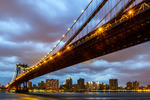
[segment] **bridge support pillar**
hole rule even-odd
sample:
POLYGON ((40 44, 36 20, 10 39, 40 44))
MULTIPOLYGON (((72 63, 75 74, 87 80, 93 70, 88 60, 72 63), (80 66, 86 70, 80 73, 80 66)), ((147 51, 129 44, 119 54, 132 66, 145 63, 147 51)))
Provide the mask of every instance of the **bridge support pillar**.
POLYGON ((18 85, 16 85, 16 90, 18 90, 18 85))
POLYGON ((23 90, 28 90, 27 86, 27 82, 24 82, 23 85, 23 90))
POLYGON ((19 84, 18 86, 18 90, 21 90, 21 85, 19 84))
POLYGON ((25 85, 25 90, 28 90, 27 83, 28 82, 25 82, 26 86, 25 85))
POLYGON ((29 92, 27 86, 27 82, 25 82, 23 83, 23 87, 22 91, 20 85, 17 85, 16 88, 16 93, 28 93, 29 92), (19 88, 18 89, 18 87, 19 87, 19 88))
POLYGON ((23 90, 25 90, 25 84, 23 82, 23 90))

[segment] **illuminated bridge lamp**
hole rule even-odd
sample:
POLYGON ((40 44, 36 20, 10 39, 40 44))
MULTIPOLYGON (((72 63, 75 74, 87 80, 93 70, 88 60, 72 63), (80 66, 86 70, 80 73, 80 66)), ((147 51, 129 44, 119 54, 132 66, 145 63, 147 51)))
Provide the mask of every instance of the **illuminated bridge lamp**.
POLYGON ((67 49, 70 50, 70 47, 68 45, 67 49))
POLYGON ((84 10, 82 10, 82 13, 84 13, 84 10))
POLYGON ((75 24, 77 21, 78 20, 74 20, 75 24))
POLYGON ((66 35, 62 35, 63 39, 65 36, 66 35))
POLYGON ((44 62, 45 63, 46 63, 45 59, 44 62))
POLYGON ((133 10, 129 10, 128 14, 131 15, 133 14, 133 10))
POLYGON ((101 27, 97 30, 102 31, 104 29, 101 27))
POLYGON ((57 55, 60 55, 60 52, 58 52, 57 55))
POLYGON ((54 58, 50 57, 50 61, 51 60, 54 58))

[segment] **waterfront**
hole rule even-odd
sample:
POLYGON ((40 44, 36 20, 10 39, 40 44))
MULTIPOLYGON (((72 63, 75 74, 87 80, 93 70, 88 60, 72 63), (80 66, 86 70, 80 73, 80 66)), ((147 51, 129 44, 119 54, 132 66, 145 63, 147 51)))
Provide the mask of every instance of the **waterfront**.
POLYGON ((87 93, 42 93, 26 94, 10 93, 0 93, 0 100, 150 100, 150 93, 142 93, 144 92, 138 93, 129 93, 131 92, 123 93, 104 93, 94 92, 91 92, 87 93))

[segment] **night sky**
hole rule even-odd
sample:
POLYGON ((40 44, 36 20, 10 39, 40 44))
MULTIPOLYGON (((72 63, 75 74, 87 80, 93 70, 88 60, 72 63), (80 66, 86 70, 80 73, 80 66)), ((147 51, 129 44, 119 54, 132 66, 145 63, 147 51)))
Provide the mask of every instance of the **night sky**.
MULTIPOLYGON (((81 10, 85 8, 90 1, 91 0, 0 0, 0 83, 4 85, 11 81, 16 67, 17 62, 28 64, 30 67, 36 63, 49 52, 67 30, 67 28, 71 26, 76 18, 81 14, 81 10)), ((129 81, 140 81, 140 85, 145 85, 150 84, 150 77, 149 79, 150 71, 150 42, 142 44, 107 55, 69 67, 34 79, 32 81, 37 84, 37 82, 44 81, 47 79, 59 79, 61 85, 69 77, 73 78, 73 82, 76 83, 78 78, 84 78, 85 82, 90 81, 96 81, 102 83, 108 83, 109 78, 119 78, 119 85, 125 85, 129 81)))

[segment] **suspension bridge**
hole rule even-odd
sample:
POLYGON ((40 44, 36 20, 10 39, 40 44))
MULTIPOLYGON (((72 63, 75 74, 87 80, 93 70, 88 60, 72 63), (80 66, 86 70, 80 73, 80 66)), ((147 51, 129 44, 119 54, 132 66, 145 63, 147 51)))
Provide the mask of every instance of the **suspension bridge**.
POLYGON ((68 30, 62 37, 55 46, 51 49, 49 53, 33 66, 29 66, 24 64, 16 64, 16 70, 15 75, 10 83, 5 86, 9 89, 15 87, 16 90, 21 91, 20 85, 23 84, 24 87, 23 90, 27 91, 27 82, 32 79, 60 69, 68 67, 82 62, 114 52, 120 50, 145 42, 150 41, 150 5, 150 0, 91 0, 90 2, 84 10, 82 10, 81 15, 75 20, 73 24, 68 30))

